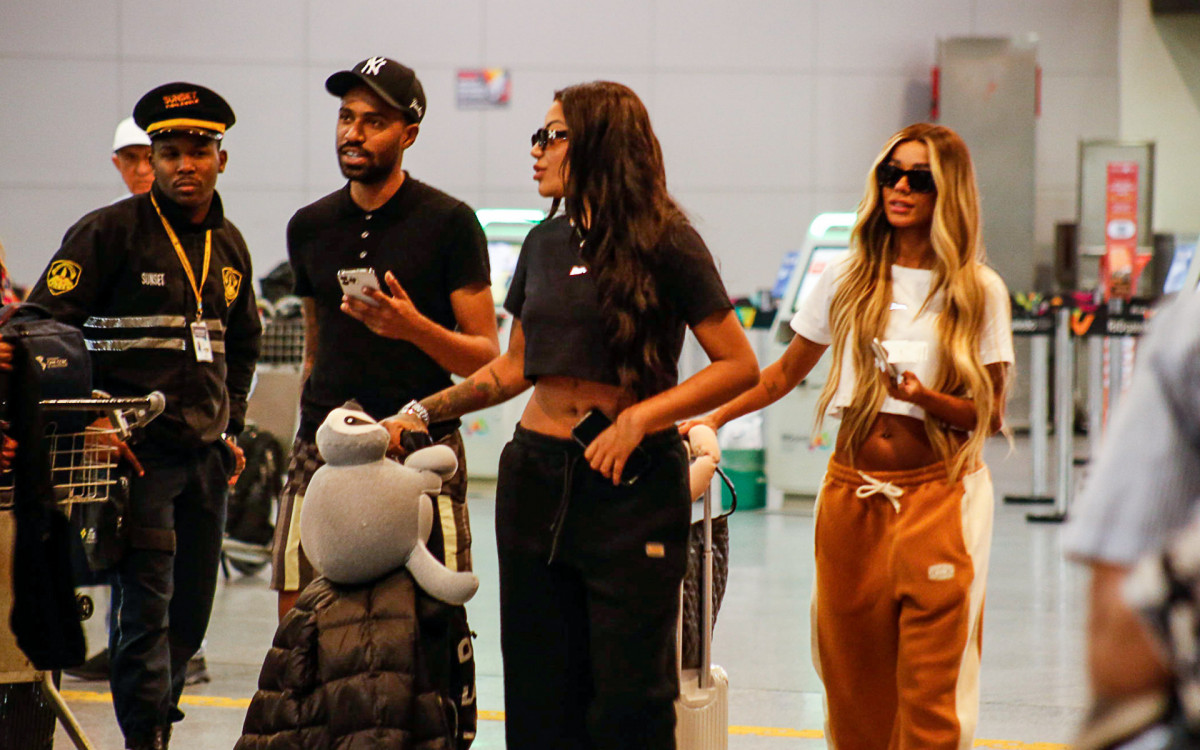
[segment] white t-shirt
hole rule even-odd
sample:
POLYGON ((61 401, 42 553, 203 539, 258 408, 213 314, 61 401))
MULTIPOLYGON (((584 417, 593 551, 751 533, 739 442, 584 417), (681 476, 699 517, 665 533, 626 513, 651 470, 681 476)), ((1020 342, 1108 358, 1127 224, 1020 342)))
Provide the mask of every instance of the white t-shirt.
MULTIPOLYGON (((945 303, 941 292, 926 304, 933 278, 933 271, 892 265, 892 298, 886 331, 881 343, 888 352, 888 359, 902 371, 911 370, 927 387, 936 375, 942 356, 935 322, 945 303)), ((1006 285, 993 269, 983 266, 980 273, 985 293, 985 318, 979 341, 980 361, 984 364, 1015 362, 1012 340, 1010 302, 1006 285)), ((840 277, 849 264, 850 256, 846 255, 829 265, 792 319, 791 328, 798 334, 818 344, 831 345, 830 306, 840 277)), ((827 411, 829 417, 840 418, 845 408, 852 403, 855 377, 850 346, 844 352, 838 387, 827 411)), ((880 411, 923 419, 925 411, 911 403, 886 397, 880 411)))

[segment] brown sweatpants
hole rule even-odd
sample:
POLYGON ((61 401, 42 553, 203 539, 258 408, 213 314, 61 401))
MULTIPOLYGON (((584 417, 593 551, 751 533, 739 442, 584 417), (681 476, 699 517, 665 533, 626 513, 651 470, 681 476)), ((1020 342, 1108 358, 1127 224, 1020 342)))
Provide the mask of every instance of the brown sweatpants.
POLYGON ((914 470, 859 472, 839 462, 836 455, 829 465, 816 510, 816 578, 813 601, 813 659, 825 687, 827 744, 839 750, 927 750, 971 747, 978 716, 982 611, 992 528, 993 501, 990 474, 985 466, 950 484, 942 463, 914 470))

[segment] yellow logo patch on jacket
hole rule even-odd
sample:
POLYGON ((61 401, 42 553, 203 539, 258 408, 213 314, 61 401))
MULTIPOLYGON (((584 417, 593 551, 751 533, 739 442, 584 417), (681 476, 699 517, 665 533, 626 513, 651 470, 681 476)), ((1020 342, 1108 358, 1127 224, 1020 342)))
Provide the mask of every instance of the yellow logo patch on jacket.
POLYGON ((52 295, 59 295, 73 290, 79 282, 82 272, 82 268, 78 263, 68 260, 56 260, 51 263, 47 271, 46 278, 47 287, 52 295))
POLYGON ((239 294, 242 274, 231 267, 224 267, 222 270, 222 278, 224 290, 224 297, 227 304, 232 304, 239 294))

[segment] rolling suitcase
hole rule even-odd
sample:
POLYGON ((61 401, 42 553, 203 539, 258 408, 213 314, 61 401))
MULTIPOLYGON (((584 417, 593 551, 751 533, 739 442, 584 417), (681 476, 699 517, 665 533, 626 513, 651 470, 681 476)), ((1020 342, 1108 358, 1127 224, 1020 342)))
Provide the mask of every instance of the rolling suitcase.
MULTIPOLYGON (((699 643, 700 655, 698 668, 683 669, 682 645, 677 645, 677 663, 679 670, 680 694, 676 701, 676 750, 726 750, 728 746, 728 678, 722 667, 711 664, 711 641, 714 606, 713 589, 712 501, 710 488, 706 488, 703 495, 703 541, 700 571, 700 589, 701 609, 699 643)), ((684 612, 682 588, 677 644, 683 643, 684 612)))

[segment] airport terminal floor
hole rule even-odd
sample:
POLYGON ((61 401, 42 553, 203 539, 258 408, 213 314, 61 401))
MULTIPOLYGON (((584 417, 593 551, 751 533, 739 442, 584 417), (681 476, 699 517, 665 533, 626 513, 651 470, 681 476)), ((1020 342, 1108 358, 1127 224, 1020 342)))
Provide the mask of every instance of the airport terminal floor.
MULTIPOLYGON (((1029 439, 1017 437, 1012 453, 1002 437, 993 439, 986 450, 997 492, 996 520, 985 613, 981 712, 975 747, 1040 750, 1067 746, 1085 709, 1088 696, 1083 672, 1086 570, 1062 559, 1060 525, 1027 523, 1030 506, 1006 505, 999 500, 1006 494, 1029 494, 1030 470, 1029 439)), ((713 660, 729 673, 731 750, 804 750, 824 747, 820 685, 810 660, 808 611, 812 576, 812 502, 788 500, 781 511, 740 511, 731 518, 730 582, 716 627, 713 660)), ((221 582, 206 646, 211 682, 185 689, 182 706, 188 717, 176 726, 171 746, 191 750, 230 749, 240 734, 243 717, 254 691, 260 666, 275 629, 276 596, 267 588, 269 569, 221 582)), ((470 491, 474 560, 482 585, 468 609, 475 640, 480 718, 476 750, 504 748, 501 661, 499 652, 495 546, 493 532, 494 484, 475 481, 470 491)), ((106 684, 64 678, 61 690, 95 746, 103 750, 122 747, 106 684)), ((60 727, 55 747, 72 747, 60 727)))

